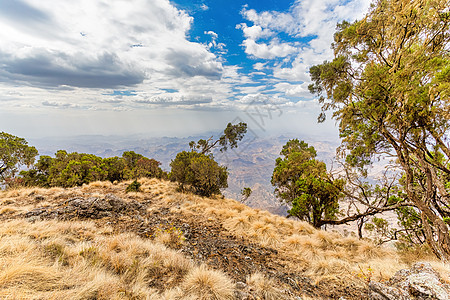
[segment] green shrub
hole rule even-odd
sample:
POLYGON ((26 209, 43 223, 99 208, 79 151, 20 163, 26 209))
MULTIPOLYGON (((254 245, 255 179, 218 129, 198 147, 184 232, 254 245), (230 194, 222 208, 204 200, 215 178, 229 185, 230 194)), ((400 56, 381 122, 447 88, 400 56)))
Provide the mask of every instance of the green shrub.
POLYGON ((126 191, 126 193, 131 192, 140 192, 141 183, 140 183, 136 180, 134 180, 131 184, 127 186, 126 191))
POLYGON ((184 151, 177 154, 176 158, 170 163, 171 171, 169 175, 170 180, 179 182, 181 191, 185 189, 187 185, 191 187, 196 194, 203 196, 210 196, 213 194, 220 194, 220 189, 228 187, 227 181, 228 175, 226 167, 221 166, 213 159, 212 155, 206 155, 192 151, 190 152, 184 151))

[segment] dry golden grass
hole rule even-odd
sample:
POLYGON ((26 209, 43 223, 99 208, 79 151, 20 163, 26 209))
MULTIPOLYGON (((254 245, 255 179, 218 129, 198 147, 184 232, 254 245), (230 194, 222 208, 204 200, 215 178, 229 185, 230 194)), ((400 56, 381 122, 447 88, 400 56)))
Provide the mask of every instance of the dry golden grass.
POLYGON ((225 275, 217 271, 213 271, 204 266, 196 267, 194 263, 181 254, 158 243, 142 239, 132 234, 112 234, 111 228, 99 228, 92 222, 71 222, 43 221, 32 223, 22 220, 0 223, 0 298, 5 299, 184 299, 183 295, 194 295, 196 299, 228 299, 233 292, 231 280, 225 275))
POLYGON ((157 228, 156 232, 154 234, 153 240, 166 246, 173 249, 177 249, 179 248, 184 244, 185 240, 182 230, 172 225, 167 228, 157 228))
POLYGON ((249 287, 255 292, 255 296, 259 299, 272 300, 286 299, 283 293, 275 287, 276 283, 272 280, 266 277, 260 273, 255 273, 247 277, 246 282, 249 287))
MULTIPOLYGON (((233 285, 229 278, 220 272, 209 270, 204 266, 198 266, 179 253, 166 247, 176 248, 176 243, 182 243, 182 239, 176 231, 168 232, 164 229, 151 241, 141 239, 132 234, 114 234, 111 227, 97 227, 93 222, 69 222, 43 221, 32 223, 22 220, 4 222, 0 227, 0 298, 21 299, 84 299, 88 298, 109 299, 226 299, 232 296, 233 285)), ((267 212, 250 208, 237 201, 220 197, 206 198, 177 192, 175 183, 153 179, 140 179, 142 192, 126 194, 125 189, 132 181, 116 183, 96 182, 73 189, 53 188, 49 189, 29 188, 0 191, 0 216, 16 215, 27 210, 73 197, 103 196, 111 192, 127 201, 133 199, 140 201, 151 199, 150 211, 169 206, 172 214, 181 214, 194 220, 219 223, 231 234, 262 246, 276 249, 290 271, 309 276, 317 283, 322 281, 345 282, 356 282, 359 275, 369 270, 373 280, 388 279, 397 271, 418 260, 432 260, 430 256, 423 257, 423 252, 400 254, 376 246, 370 242, 351 237, 343 237, 335 233, 318 230, 306 223, 273 215, 267 212)), ((273 282, 259 273, 247 278, 248 284, 254 287, 261 299, 279 299, 273 282)), ((449 281, 448 267, 433 261, 433 266, 440 271, 443 279, 449 281)))
POLYGON ((351 237, 343 237, 339 234, 315 229, 314 227, 307 223, 276 216, 264 211, 243 207, 241 203, 231 199, 211 199, 192 196, 190 201, 182 203, 180 211, 193 215, 203 214, 208 218, 212 218, 217 222, 221 222, 224 228, 238 237, 243 236, 254 242, 266 247, 273 247, 282 252, 290 261, 292 270, 304 272, 318 283, 322 280, 331 280, 339 282, 354 280, 355 275, 362 269, 374 269, 373 279, 387 279, 400 269, 407 267, 401 260, 399 255, 395 252, 378 247, 368 241, 361 240, 351 237))
POLYGON ((212 300, 220 300, 233 299, 234 285, 230 279, 226 275, 221 272, 207 269, 204 265, 202 265, 191 270, 185 278, 183 282, 183 287, 189 296, 193 296, 197 299, 212 300))

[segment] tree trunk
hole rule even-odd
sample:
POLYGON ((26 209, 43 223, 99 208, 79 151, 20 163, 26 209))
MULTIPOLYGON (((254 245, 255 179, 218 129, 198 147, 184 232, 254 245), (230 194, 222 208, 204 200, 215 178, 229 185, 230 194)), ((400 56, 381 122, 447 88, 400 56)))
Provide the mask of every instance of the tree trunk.
MULTIPOLYGON (((406 190, 408 197, 419 209, 422 213, 421 215, 426 241, 438 258, 445 262, 450 261, 450 236, 447 225, 444 222, 430 207, 427 203, 432 203, 427 198, 427 191, 425 191, 425 201, 419 198, 422 197, 414 191, 414 176, 413 171, 409 165, 410 164, 402 164, 406 172, 406 190)), ((427 185, 431 184, 430 180, 428 177, 427 185)))

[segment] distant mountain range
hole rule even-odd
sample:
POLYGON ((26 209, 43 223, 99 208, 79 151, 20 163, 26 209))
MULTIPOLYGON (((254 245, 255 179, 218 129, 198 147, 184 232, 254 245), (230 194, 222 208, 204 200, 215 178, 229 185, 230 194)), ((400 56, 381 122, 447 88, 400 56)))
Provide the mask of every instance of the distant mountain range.
MULTIPOLYGON (((227 166, 229 172, 228 187, 223 193, 227 197, 239 200, 243 197, 239 194, 244 187, 250 187, 253 191, 251 196, 247 199, 246 204, 252 207, 266 210, 281 215, 286 215, 288 208, 276 199, 273 192, 274 189, 270 182, 275 162, 284 144, 291 138, 303 139, 317 149, 318 158, 326 162, 331 161, 335 154, 335 150, 338 145, 332 141, 320 141, 299 137, 282 135, 278 136, 264 137, 248 136, 240 142, 238 148, 230 149, 223 153, 218 151, 214 152, 215 159, 221 164, 227 166)), ((139 136, 113 136, 91 135, 68 137, 59 137, 35 139, 28 142, 37 147, 40 154, 53 156, 57 150, 63 149, 72 152, 81 152, 94 154, 102 157, 121 156, 124 151, 134 151, 148 157, 161 161, 163 169, 170 171, 170 163, 179 151, 189 150, 189 141, 196 141, 201 138, 208 138, 212 135, 194 136, 184 138, 174 137, 165 137, 151 138, 139 136)))

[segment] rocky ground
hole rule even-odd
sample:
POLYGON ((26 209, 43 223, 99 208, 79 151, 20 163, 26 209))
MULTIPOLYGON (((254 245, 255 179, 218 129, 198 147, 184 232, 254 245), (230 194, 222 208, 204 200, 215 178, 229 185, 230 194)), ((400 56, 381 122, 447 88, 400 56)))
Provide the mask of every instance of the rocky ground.
MULTIPOLYGON (((196 261, 201 261, 212 267, 223 271, 237 282, 241 282, 244 291, 246 277, 256 272, 260 272, 267 275, 276 280, 288 296, 308 295, 314 298, 327 298, 368 299, 367 289, 359 289, 351 286, 347 287, 335 286, 331 289, 326 285, 314 285, 310 279, 299 274, 289 272, 286 259, 275 249, 260 246, 242 238, 238 238, 228 233, 221 225, 201 217, 194 219, 188 216, 171 213, 170 207, 159 207, 148 212, 147 208, 154 202, 151 196, 142 202, 131 200, 127 202, 113 194, 108 194, 104 197, 78 197, 66 199, 62 198, 55 201, 53 205, 40 206, 16 217, 24 217, 31 221, 36 220, 54 219, 61 220, 96 220, 96 222, 112 226, 119 232, 133 232, 142 237, 151 238, 159 232, 165 232, 175 229, 183 233, 183 241, 179 243, 171 243, 172 247, 179 250, 196 261)), ((45 199, 40 195, 29 195, 37 201, 45 199)), ((154 283, 161 288, 165 287, 164 282, 154 283)), ((252 293, 246 292, 242 294, 249 298, 252 293)))

